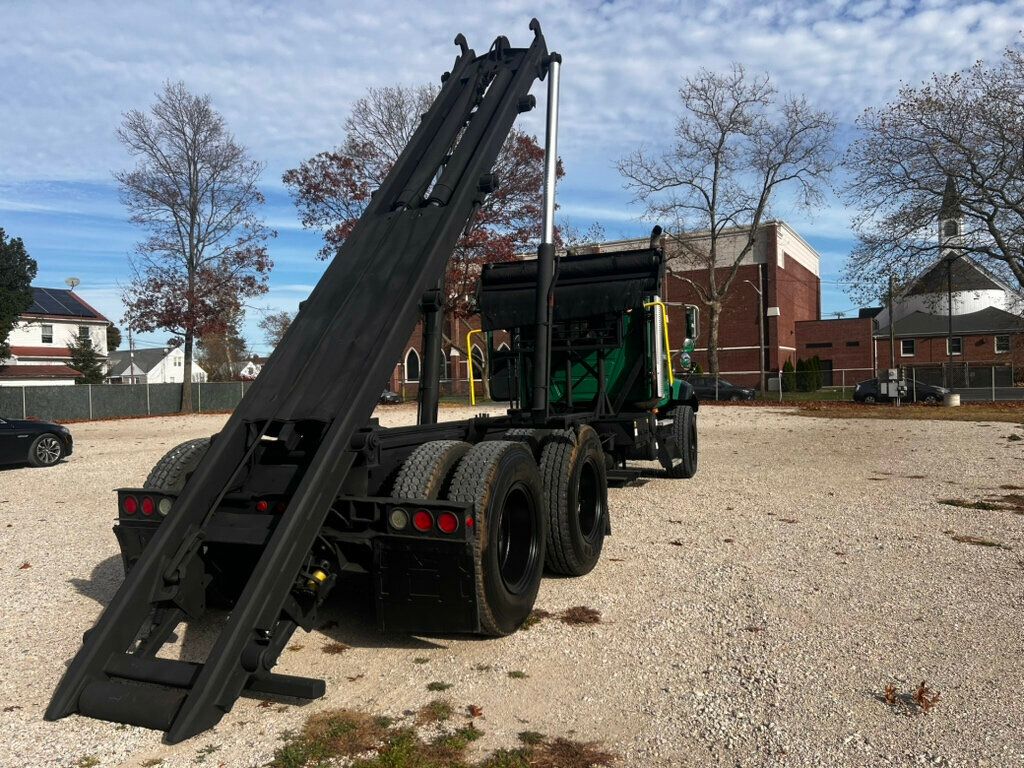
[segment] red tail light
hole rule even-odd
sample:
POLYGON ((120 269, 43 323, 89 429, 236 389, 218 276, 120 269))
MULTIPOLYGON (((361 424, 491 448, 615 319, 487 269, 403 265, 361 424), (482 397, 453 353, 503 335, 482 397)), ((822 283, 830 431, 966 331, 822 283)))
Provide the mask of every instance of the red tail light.
POLYGON ((453 513, 449 511, 442 511, 438 517, 437 522, 437 527, 442 533, 449 534, 455 533, 458 529, 459 525, 459 518, 453 513))
POLYGON ((269 502, 265 500, 258 500, 255 506, 256 511, 260 512, 264 512, 268 511, 269 507, 269 502))
POLYGON ((136 513, 138 509, 138 500, 133 496, 124 496, 122 500, 122 509, 126 515, 132 515, 136 513))
POLYGON ((150 497, 143 497, 142 499, 141 506, 142 514, 147 516, 151 516, 155 510, 155 505, 153 499, 150 497))
POLYGON ((420 509, 415 511, 412 517, 413 526, 419 531, 424 532, 432 530, 434 521, 432 515, 426 510, 420 509))

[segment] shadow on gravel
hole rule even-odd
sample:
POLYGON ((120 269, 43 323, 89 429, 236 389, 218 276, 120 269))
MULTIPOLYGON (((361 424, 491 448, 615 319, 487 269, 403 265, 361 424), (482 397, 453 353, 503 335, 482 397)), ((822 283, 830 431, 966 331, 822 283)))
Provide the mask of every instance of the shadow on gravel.
POLYGON ((114 555, 100 562, 94 567, 88 579, 72 578, 68 582, 81 594, 95 601, 104 607, 109 603, 124 579, 124 569, 120 555, 114 555))
POLYGON ((445 639, 479 639, 475 635, 454 635, 435 638, 427 638, 395 633, 382 633, 378 628, 372 602, 366 598, 349 598, 348 600, 330 599, 321 614, 324 622, 318 631, 331 640, 356 648, 387 648, 423 650, 445 649, 445 639))

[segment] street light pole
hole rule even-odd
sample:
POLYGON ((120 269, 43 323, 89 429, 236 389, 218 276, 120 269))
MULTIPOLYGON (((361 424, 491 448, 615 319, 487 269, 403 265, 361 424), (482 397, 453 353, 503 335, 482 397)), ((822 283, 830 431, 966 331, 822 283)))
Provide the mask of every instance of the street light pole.
POLYGON ((760 388, 763 394, 766 390, 765 371, 766 373, 765 362, 764 320, 763 295, 762 290, 750 280, 743 280, 747 283, 757 292, 758 296, 759 345, 760 351, 759 361, 760 381, 760 388))

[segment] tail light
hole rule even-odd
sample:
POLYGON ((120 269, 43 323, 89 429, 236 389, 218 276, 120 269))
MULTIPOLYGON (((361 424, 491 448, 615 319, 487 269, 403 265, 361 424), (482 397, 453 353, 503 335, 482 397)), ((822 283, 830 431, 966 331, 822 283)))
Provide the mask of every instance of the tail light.
POLYGON ((142 514, 146 516, 152 516, 155 510, 155 505, 153 499, 147 496, 142 498, 141 507, 142 514))
POLYGON ((409 524, 409 517, 405 510, 401 508, 395 508, 391 510, 389 517, 389 522, 392 528, 396 530, 402 530, 409 524))
POLYGON ((444 511, 439 514, 437 521, 437 526, 440 531, 445 534, 453 534, 458 530, 459 524, 459 518, 452 511, 444 511))
POLYGON ((255 507, 256 511, 260 512, 264 512, 268 511, 269 507, 269 502, 262 499, 256 502, 255 507))
POLYGON ((418 531, 425 532, 430 530, 433 528, 434 520, 431 514, 426 509, 420 509, 415 511, 412 517, 412 524, 418 531))
POLYGON ((133 496, 129 495, 122 498, 122 509, 125 514, 130 515, 134 515, 138 509, 138 500, 133 496))

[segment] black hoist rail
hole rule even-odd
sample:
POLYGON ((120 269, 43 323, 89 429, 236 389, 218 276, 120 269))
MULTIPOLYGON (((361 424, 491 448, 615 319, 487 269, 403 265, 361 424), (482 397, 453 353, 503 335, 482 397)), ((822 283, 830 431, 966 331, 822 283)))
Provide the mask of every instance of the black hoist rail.
POLYGON ((437 286, 460 235, 494 183, 491 169, 518 113, 534 106, 529 92, 535 80, 544 78, 551 61, 538 22, 532 21, 534 38, 529 48, 513 48, 500 36, 487 53, 477 56, 459 35, 460 54, 421 124, 261 372, 216 439, 109 605, 89 632, 56 691, 45 715, 50 720, 76 713, 165 730, 168 743, 180 741, 214 726, 242 693, 315 697, 323 694, 324 682, 270 672, 296 626, 308 626, 315 607, 297 598, 301 570, 356 457, 357 432, 369 422, 382 386, 415 326, 424 294, 437 286), (203 613, 205 580, 201 556, 212 518, 226 496, 244 491, 267 451, 295 457, 288 501, 228 619, 202 665, 155 657, 178 623, 203 613))

